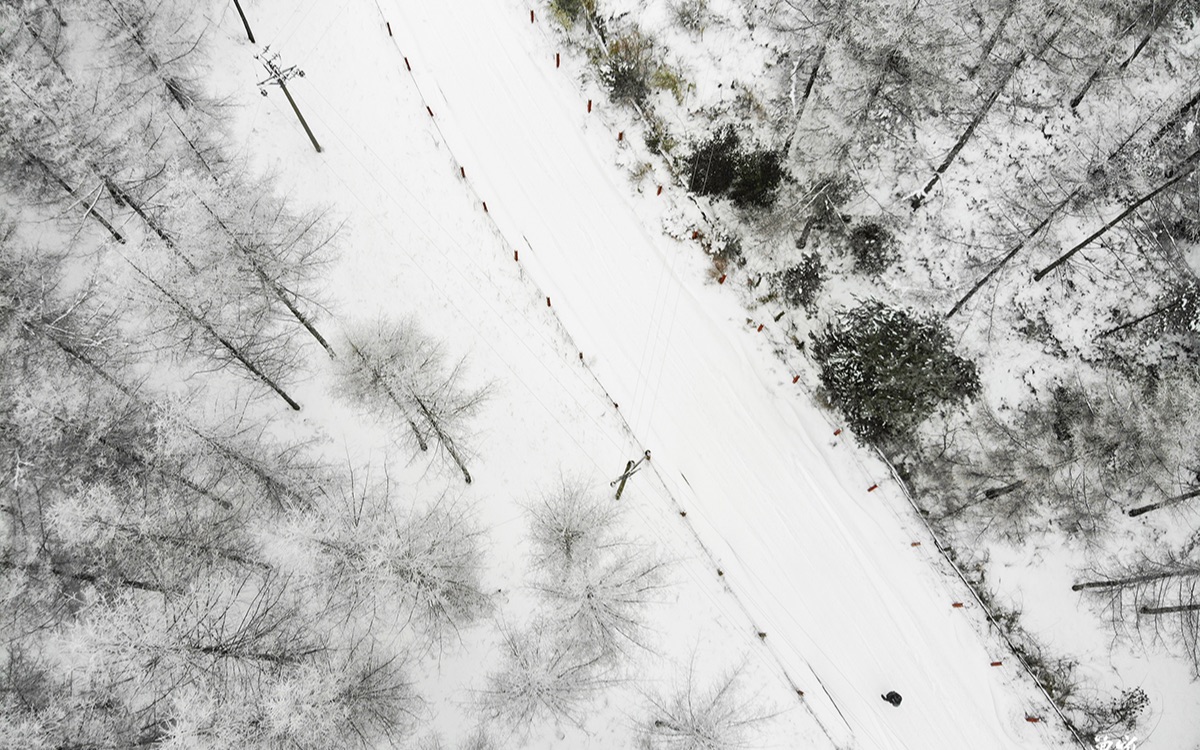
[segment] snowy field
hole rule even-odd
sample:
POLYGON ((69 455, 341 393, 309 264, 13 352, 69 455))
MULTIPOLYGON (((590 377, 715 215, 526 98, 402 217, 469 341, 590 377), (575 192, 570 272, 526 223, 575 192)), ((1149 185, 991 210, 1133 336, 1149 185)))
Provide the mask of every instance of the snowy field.
MULTIPOLYGON (((457 353, 469 353, 472 372, 493 380, 496 389, 479 442, 476 480, 466 493, 489 530, 497 589, 521 579, 520 501, 565 474, 581 475, 600 492, 629 459, 651 449, 653 461, 632 479, 621 504, 641 536, 673 561, 677 581, 652 628, 659 653, 668 663, 685 664, 689 654, 712 669, 746 660, 757 700, 782 712, 760 746, 883 748, 1027 748, 1067 746, 1071 741, 1049 704, 993 638, 966 588, 948 570, 887 468, 866 452, 833 436, 836 426, 799 391, 731 293, 708 278, 706 260, 696 247, 663 236, 662 225, 686 200, 677 187, 638 190, 617 167, 629 118, 579 86, 577 59, 555 66, 555 38, 542 9, 518 3, 308 2, 252 5, 256 35, 308 75, 291 88, 326 152, 315 154, 279 93, 261 99, 254 85, 260 74, 231 7, 218 22, 224 36, 213 41, 216 73, 240 110, 235 139, 258 166, 279 170, 284 185, 301 201, 330 204, 347 219, 341 261, 329 274, 330 307, 342 317, 414 312, 457 353), (905 696, 899 710, 879 699, 892 688, 905 696)), ((561 747, 611 747, 624 742, 633 711, 619 702, 546 743, 561 747)), ((476 684, 471 655, 450 655, 427 681, 445 697, 437 729, 453 737, 458 690, 476 684)), ((350 440, 355 427, 321 411, 316 392, 304 402, 334 435, 350 440)), ((515 591, 509 613, 520 618, 524 597, 515 591)))

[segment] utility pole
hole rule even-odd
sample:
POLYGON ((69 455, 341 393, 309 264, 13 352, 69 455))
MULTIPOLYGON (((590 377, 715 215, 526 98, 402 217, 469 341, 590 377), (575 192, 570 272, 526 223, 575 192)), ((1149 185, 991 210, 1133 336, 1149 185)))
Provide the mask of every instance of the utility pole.
POLYGON ((233 0, 236 9, 244 26, 246 32, 248 36, 248 39, 253 45, 256 41, 246 16, 241 6, 239 0, 233 0))
POLYGON ((268 91, 266 87, 270 85, 276 85, 280 87, 318 154, 323 150, 310 128, 287 88, 286 81, 294 77, 304 77, 304 71, 295 66, 281 67, 279 63, 279 53, 271 53, 269 45, 263 48, 262 54, 255 56, 262 64, 268 73, 268 77, 257 84, 262 95, 267 97, 268 91))
POLYGON ((625 487, 626 483, 631 476, 638 471, 642 463, 650 460, 650 450, 645 450, 642 458, 637 461, 628 460, 624 472, 610 483, 610 487, 617 486, 615 499, 619 500, 625 487))

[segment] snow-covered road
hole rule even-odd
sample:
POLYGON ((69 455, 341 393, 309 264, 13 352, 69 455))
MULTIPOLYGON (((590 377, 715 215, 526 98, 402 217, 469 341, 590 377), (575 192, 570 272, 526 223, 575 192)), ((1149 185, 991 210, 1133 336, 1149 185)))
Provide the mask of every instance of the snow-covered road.
MULTIPOLYGON (((991 661, 1004 658, 975 608, 950 605, 969 596, 958 581, 946 577, 930 544, 910 546, 925 535, 883 466, 849 444, 834 444, 826 419, 798 392, 728 291, 706 281, 699 251, 663 236, 654 217, 677 192, 637 194, 613 165, 617 121, 627 116, 602 103, 589 115, 577 82, 554 64, 549 31, 530 24, 529 7, 509 0, 380 0, 380 5, 454 155, 469 168, 472 187, 488 202, 489 213, 539 284, 644 446, 653 449, 653 468, 687 511, 689 521, 726 570, 726 577, 805 696, 804 701, 838 746, 897 750, 1059 747, 1067 739, 1042 698, 1014 666, 991 667, 991 661), (890 688, 905 696, 898 710, 879 699, 890 688), (1041 724, 1026 721, 1026 715, 1047 717, 1041 724)), ((390 44, 387 36, 364 43, 390 44)))

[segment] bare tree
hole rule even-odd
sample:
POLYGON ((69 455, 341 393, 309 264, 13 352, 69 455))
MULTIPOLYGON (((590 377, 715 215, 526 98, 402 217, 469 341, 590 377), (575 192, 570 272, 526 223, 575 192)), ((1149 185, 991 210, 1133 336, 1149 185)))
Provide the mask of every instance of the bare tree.
POLYGON ((983 288, 1021 252, 1031 247, 1052 224, 1070 207, 1075 205, 1094 190, 1094 186, 1090 184, 1096 175, 1115 170, 1121 170, 1126 157, 1137 158, 1129 155, 1136 138, 1151 120, 1145 119, 1133 129, 1111 150, 1104 157, 1089 164, 1083 175, 1075 177, 1074 186, 1069 190, 1065 190, 1059 198, 1048 205, 1038 221, 1032 228, 1022 232, 1014 244, 954 305, 946 314, 947 318, 952 317, 965 306, 970 299, 983 288))
POLYGON ((770 706, 764 706, 761 698, 745 694, 743 668, 729 670, 708 685, 700 684, 694 655, 681 682, 668 697, 649 697, 648 717, 644 729, 646 746, 654 750, 733 750, 758 746, 757 733, 774 714, 770 706))
POLYGON ((1162 25, 1172 16, 1179 0, 1151 0, 1143 4, 1134 14, 1133 18, 1119 26, 1119 33, 1107 58, 1093 70, 1077 93, 1070 99, 1069 106, 1073 109, 1079 105, 1095 83, 1107 69, 1111 67, 1113 60, 1123 58, 1116 68, 1116 73, 1121 74, 1136 60, 1162 25), (1132 51, 1126 55, 1121 54, 1125 38, 1134 33, 1140 33, 1140 39, 1132 51))
POLYGON ((346 347, 352 354, 339 361, 339 391, 352 402, 397 424, 403 441, 426 451, 430 439, 454 462, 468 484, 473 481, 467 465, 472 420, 487 398, 490 388, 486 386, 470 389, 462 384, 465 360, 449 365, 441 345, 422 331, 412 319, 393 321, 379 319, 373 323, 356 326, 347 333, 346 347))
POLYGON ((598 500, 577 480, 562 479, 557 487, 528 508, 535 574, 533 587, 546 604, 546 624, 558 628, 564 637, 588 644, 607 658, 617 658, 631 646, 646 648, 644 618, 646 609, 664 587, 665 564, 649 549, 625 537, 618 527, 618 517, 611 503, 598 500))
POLYGON ((197 104, 198 76, 193 66, 204 56, 198 54, 203 34, 193 7, 183 4, 149 3, 144 0, 104 0, 90 8, 94 19, 107 32, 112 50, 125 64, 117 69, 142 74, 125 82, 138 90, 140 80, 152 80, 163 87, 163 93, 184 111, 197 104))
POLYGON ((1017 0, 1005 0, 1000 10, 999 16, 987 37, 980 52, 978 62, 968 68, 968 76, 972 78, 989 62, 993 51, 1002 37, 1009 22, 1017 9, 1017 0))
POLYGON ((1051 263, 1036 272, 1033 277, 1034 282, 1038 281, 1070 260, 1076 254, 1096 240, 1102 237, 1145 204, 1151 201, 1192 174, 1200 164, 1200 148, 1171 167, 1165 180, 1130 203, 1125 209, 1099 229, 1066 251, 1051 263))
MULTIPOLYGON (((297 572, 328 591, 347 612, 413 628, 423 642, 437 649, 490 610, 490 599, 480 586, 483 563, 480 529, 471 522, 469 512, 459 501, 444 497, 425 508, 401 512, 387 482, 376 484, 351 472, 330 478, 329 498, 306 513, 293 517, 280 530, 299 545, 300 552, 289 559, 306 561, 297 572)), ((282 560, 284 566, 296 563, 282 560)))
POLYGON ((567 636, 592 645, 608 658, 627 653, 629 645, 647 649, 644 632, 645 609, 655 601, 660 591, 666 587, 663 580, 665 565, 648 554, 647 550, 628 544, 615 546, 594 562, 581 564, 554 577, 547 576, 545 580, 534 587, 544 599, 551 613, 549 617, 567 636))
POLYGON ((338 228, 328 226, 326 210, 314 210, 299 214, 292 211, 286 202, 273 196, 269 182, 244 183, 239 180, 226 180, 216 195, 192 194, 214 226, 212 231, 198 233, 203 238, 220 237, 231 251, 226 261, 245 266, 261 286, 261 292, 280 305, 333 357, 335 351, 316 327, 312 309, 319 304, 310 296, 320 275, 330 265, 332 242, 338 228))
POLYGON ((198 354, 216 363, 218 370, 232 364, 272 390, 294 410, 300 410, 300 406, 281 385, 282 378, 293 370, 295 354, 290 335, 280 329, 270 304, 260 297, 248 299, 237 295, 238 284, 220 277, 237 269, 211 268, 202 283, 185 271, 168 268, 164 276, 174 276, 174 281, 158 278, 132 261, 126 259, 135 276, 147 285, 159 299, 162 316, 154 332, 168 339, 174 350, 183 354, 198 354))
POLYGON ((503 663, 500 669, 488 676, 488 687, 480 693, 481 707, 489 717, 503 722, 515 729, 527 729, 535 722, 548 719, 568 721, 577 725, 583 722, 582 710, 587 701, 610 682, 603 668, 602 657, 577 640, 557 638, 547 633, 544 628, 536 625, 522 631, 503 628, 500 647, 503 663))
POLYGON ((600 499, 588 490, 582 480, 563 477, 554 488, 529 505, 527 509, 535 567, 559 572, 590 563, 607 547, 613 543, 617 513, 616 507, 610 502, 600 499))
POLYGON ((1074 584, 1074 591, 1086 591, 1100 598, 1119 633, 1129 626, 1141 636, 1169 643, 1182 650, 1191 663, 1194 674, 1200 675, 1200 563, 1185 555, 1167 553, 1158 559, 1146 558, 1138 562, 1109 569, 1102 578, 1074 584))

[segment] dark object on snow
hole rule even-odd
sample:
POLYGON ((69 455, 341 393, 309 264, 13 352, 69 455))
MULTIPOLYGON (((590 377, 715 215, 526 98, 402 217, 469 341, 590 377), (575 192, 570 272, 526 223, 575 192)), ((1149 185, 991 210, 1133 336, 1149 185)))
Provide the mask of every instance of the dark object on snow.
POLYGON ((902 701, 902 697, 897 691, 889 691, 888 693, 881 695, 882 699, 894 706, 899 707, 902 701))

